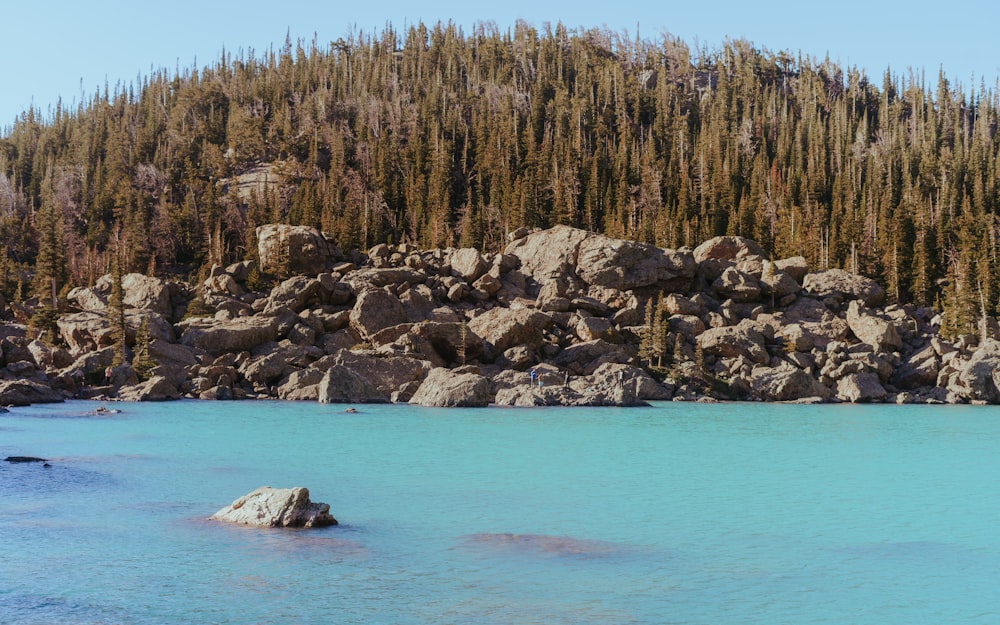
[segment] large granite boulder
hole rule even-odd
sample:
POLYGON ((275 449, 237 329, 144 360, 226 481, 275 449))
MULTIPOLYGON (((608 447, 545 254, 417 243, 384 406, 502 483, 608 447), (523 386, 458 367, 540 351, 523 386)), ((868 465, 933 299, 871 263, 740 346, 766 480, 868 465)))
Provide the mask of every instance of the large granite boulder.
POLYGON ((849 305, 846 315, 846 320, 851 330, 859 340, 870 345, 877 350, 897 351, 902 348, 903 342, 892 320, 886 317, 868 309, 862 305, 859 300, 852 300, 849 305))
POLYGON ((755 367, 751 375, 750 386, 755 396, 763 401, 789 401, 814 397, 825 399, 830 397, 830 390, 801 369, 789 365, 777 367, 755 367))
POLYGON ((367 340, 383 329, 409 321, 407 314, 399 298, 381 289, 370 289, 360 293, 350 315, 350 325, 359 334, 367 340))
POLYGON ((744 357, 757 364, 767 364, 770 357, 766 348, 766 341, 764 335, 757 329, 748 324, 742 323, 736 326, 726 326, 707 329, 697 337, 697 341, 705 353, 724 358, 731 358, 744 357))
POLYGON ((491 345, 495 354, 499 354, 512 347, 522 345, 532 349, 537 348, 544 340, 543 332, 552 327, 553 321, 550 315, 534 309, 514 309, 497 307, 485 312, 469 321, 468 329, 491 345))
POLYGON ((63 395, 59 392, 42 383, 32 379, 17 379, 19 380, 0 381, 0 406, 24 406, 39 403, 57 403, 65 401, 63 395))
POLYGON ((884 289, 874 280, 839 269, 831 269, 825 271, 806 274, 803 280, 803 289, 807 292, 820 299, 831 298, 840 302, 858 299, 862 300, 869 307, 878 305, 883 301, 885 294, 884 289))
POLYGON ((299 275, 287 279, 272 289, 265 309, 265 313, 277 310, 284 307, 298 313, 302 311, 311 305, 317 303, 319 293, 321 289, 320 281, 315 278, 299 275))
MULTIPOLYGON (((114 334, 107 313, 85 311, 61 316, 56 322, 60 335, 73 354, 79 354, 110 345, 114 342, 114 334)), ((126 342, 131 345, 135 342, 138 331, 145 321, 150 338, 170 342, 175 339, 173 328, 160 314, 148 310, 128 309, 125 316, 126 328, 126 342)))
POLYGON ((536 232, 515 240, 506 247, 504 254, 516 256, 520 261, 520 272, 542 284, 561 278, 565 279, 571 272, 571 268, 576 266, 579 246, 582 241, 593 234, 586 231, 566 226, 557 226, 550 229, 536 232))
POLYGON ((261 270, 265 273, 284 278, 294 275, 301 275, 313 277, 330 270, 341 254, 339 250, 324 234, 312 227, 281 224, 266 224, 256 229, 258 251, 261 270))
POLYGON ((758 301, 761 291, 761 286, 757 279, 733 267, 728 267, 722 273, 712 284, 712 289, 720 299, 730 299, 736 302, 741 303, 758 301))
MULTIPOLYGON (((158 278, 136 273, 128 273, 122 277, 123 301, 126 308, 140 309, 154 312, 171 321, 174 317, 175 306, 183 295, 184 290, 179 284, 158 278)), ((106 312, 112 288, 112 279, 110 274, 106 274, 97 280, 93 287, 76 287, 67 294, 67 302, 83 311, 98 312, 106 312)))
POLYGON ((867 371, 851 374, 838 380, 836 392, 838 399, 849 402, 861 403, 882 401, 888 395, 877 373, 867 371))
POLYGON ((147 401, 152 402, 176 400, 180 398, 180 392, 175 382, 164 376, 155 376, 136 385, 122 387, 118 391, 118 399, 125 401, 147 401))
POLYGON ((187 320, 179 324, 183 329, 180 341, 184 345, 205 351, 213 355, 249 351, 260 345, 276 340, 279 329, 279 318, 270 316, 256 315, 224 321, 212 319, 198 318, 187 320))
POLYGON ((373 384, 353 370, 343 365, 337 364, 327 370, 319 384, 318 391, 318 403, 385 403, 389 401, 389 394, 381 393, 373 384))
POLYGON ((559 279, 579 280, 586 284, 622 290, 626 290, 658 284, 680 288, 689 283, 696 269, 693 257, 689 254, 664 250, 651 245, 617 239, 567 226, 556 226, 550 229, 536 232, 515 240, 506 247, 505 254, 515 255, 520 261, 521 272, 532 277, 541 285, 559 279))
POLYGON ((695 262, 701 263, 709 259, 728 261, 734 261, 751 256, 767 257, 766 252, 753 240, 738 236, 718 236, 704 242, 695 248, 693 254, 695 262))
POLYGON ((489 266, 478 250, 471 248, 461 248, 452 253, 450 260, 453 275, 459 276, 468 283, 471 284, 481 277, 487 270, 489 266))
POLYGON ((572 344, 560 351, 553 361, 555 365, 576 375, 591 375, 603 365, 610 363, 625 363, 631 360, 632 355, 621 345, 613 344, 601 339, 572 344))
POLYGON ((1000 341, 993 339, 985 339, 972 355, 968 362, 961 370, 959 380, 968 388, 968 392, 972 399, 983 401, 993 404, 1000 403, 1000 341))
POLYGON ((212 515, 211 519, 234 523, 264 527, 299 527, 310 528, 337 525, 337 521, 329 512, 330 507, 327 503, 311 502, 308 489, 303 487, 276 489, 269 486, 263 486, 241 497, 212 515))
POLYGON ((426 406, 451 407, 484 407, 489 405, 491 398, 490 391, 491 387, 489 379, 476 373, 456 373, 451 370, 442 368, 436 368, 431 370, 408 403, 426 406))
POLYGON ((695 274, 696 266, 691 254, 666 250, 647 244, 610 238, 602 235, 593 234, 581 241, 576 261, 576 273, 586 284, 624 291, 659 284, 674 290, 686 287, 695 274))

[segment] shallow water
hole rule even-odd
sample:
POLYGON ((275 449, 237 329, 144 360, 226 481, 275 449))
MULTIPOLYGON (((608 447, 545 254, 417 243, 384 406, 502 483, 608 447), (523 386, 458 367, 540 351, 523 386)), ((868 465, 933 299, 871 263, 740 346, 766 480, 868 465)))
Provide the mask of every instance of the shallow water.
POLYGON ((1000 411, 987 407, 818 406, 662 403, 646 409, 430 409, 405 406, 365 406, 354 414, 312 403, 248 402, 123 404, 124 414, 89 416, 93 402, 19 408, 0 416, 0 456, 44 456, 53 465, 0 463, 0 622, 19 624, 341 623, 460 624, 996 623, 1000 617, 1000 530, 995 529, 1000 509, 1000 411), (341 526, 317 530, 260 530, 206 521, 213 512, 260 485, 309 487, 314 499, 329 503, 341 526))

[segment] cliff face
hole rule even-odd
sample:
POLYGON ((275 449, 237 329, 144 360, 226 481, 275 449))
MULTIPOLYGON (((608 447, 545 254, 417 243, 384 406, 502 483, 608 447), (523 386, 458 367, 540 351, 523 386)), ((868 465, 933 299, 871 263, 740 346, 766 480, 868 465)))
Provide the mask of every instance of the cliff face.
POLYGON ((801 257, 768 262, 755 242, 737 237, 717 237, 693 249, 667 250, 566 227, 511 233, 504 253, 484 256, 474 249, 420 250, 382 245, 348 259, 308 227, 264 226, 259 250, 260 264, 286 279, 269 289, 253 290, 257 268, 248 262, 215 269, 203 284, 191 285, 135 276, 123 278, 131 345, 154 366, 140 383, 129 364, 105 372, 112 360, 107 313, 107 279, 69 294, 71 308, 58 322, 62 348, 27 340, 24 325, 4 324, 1 398, 21 378, 62 393, 38 394, 41 402, 71 395, 146 400, 179 398, 230 399, 261 397, 348 403, 402 401, 438 405, 628 405, 646 400, 715 398, 778 401, 1000 402, 1000 381, 993 380, 1000 344, 988 339, 976 351, 968 341, 948 342, 937 336, 939 317, 931 309, 882 304, 885 291, 871 280, 839 270, 811 272, 801 257), (196 297, 210 316, 180 318, 186 301, 196 297))

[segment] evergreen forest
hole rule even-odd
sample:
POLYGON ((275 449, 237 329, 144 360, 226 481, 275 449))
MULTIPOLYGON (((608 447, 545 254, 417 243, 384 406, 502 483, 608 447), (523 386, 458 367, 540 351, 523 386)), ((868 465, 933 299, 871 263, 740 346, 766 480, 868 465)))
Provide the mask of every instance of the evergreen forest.
POLYGON ((327 43, 286 40, 280 50, 224 52, 210 66, 158 70, 132 84, 106 85, 70 110, 62 104, 22 113, 0 136, 0 293, 10 300, 91 283, 120 263, 121 269, 195 279, 212 266, 254 257, 256 226, 272 222, 311 225, 328 232, 343 250, 406 242, 423 248, 457 246, 499 252, 510 229, 565 224, 669 248, 695 245, 717 234, 754 238, 774 258, 804 255, 813 270, 840 268, 878 279, 894 302, 938 307, 951 333, 973 332, 981 310, 996 314, 1000 298, 1000 89, 997 84, 962 88, 942 74, 887 71, 874 81, 857 69, 731 39, 715 48, 695 48, 666 34, 650 41, 601 30, 521 23, 506 29, 485 22, 468 31, 443 23, 352 35, 327 43))

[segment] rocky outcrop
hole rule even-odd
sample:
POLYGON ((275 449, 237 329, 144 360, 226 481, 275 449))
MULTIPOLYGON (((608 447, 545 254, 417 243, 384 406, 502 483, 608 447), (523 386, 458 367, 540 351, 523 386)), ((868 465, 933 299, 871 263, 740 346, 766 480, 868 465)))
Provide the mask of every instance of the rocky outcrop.
POLYGON ((777 367, 757 367, 752 370, 750 385, 755 396, 764 401, 790 401, 811 398, 828 399, 832 393, 827 387, 820 383, 802 369, 790 364, 784 364, 777 367))
POLYGON ((806 292, 821 300, 829 298, 839 303, 858 299, 863 301, 866 306, 875 306, 881 303, 885 295, 884 289, 873 280, 838 269, 831 269, 822 272, 806 274, 803 281, 803 287, 806 292))
POLYGON ((430 371, 408 403, 425 406, 448 407, 484 407, 489 405, 491 399, 489 379, 474 372, 457 373, 447 369, 437 368, 430 371))
POLYGON ((49 386, 33 379, 17 379, 19 380, 0 381, 0 406, 25 406, 30 404, 63 402, 65 398, 62 394, 49 386))
POLYGON ((124 401, 166 401, 179 399, 181 394, 176 383, 164 376, 155 376, 147 380, 135 385, 125 387, 118 389, 118 398, 124 401))
POLYGON ((388 393, 380 393, 378 389, 355 371, 342 365, 338 364, 333 366, 324 373, 317 390, 319 403, 387 403, 389 399, 388 393))
POLYGON ((302 487, 276 489, 269 486, 263 486, 241 497, 212 515, 211 519, 233 523, 263 527, 288 527, 317 528, 339 524, 331 514, 329 504, 310 501, 309 489, 302 487))
POLYGON ((283 224, 267 224, 257 228, 256 232, 261 271, 283 278, 298 275, 313 277, 331 269, 341 255, 337 247, 320 232, 308 226, 295 226, 283 224))

